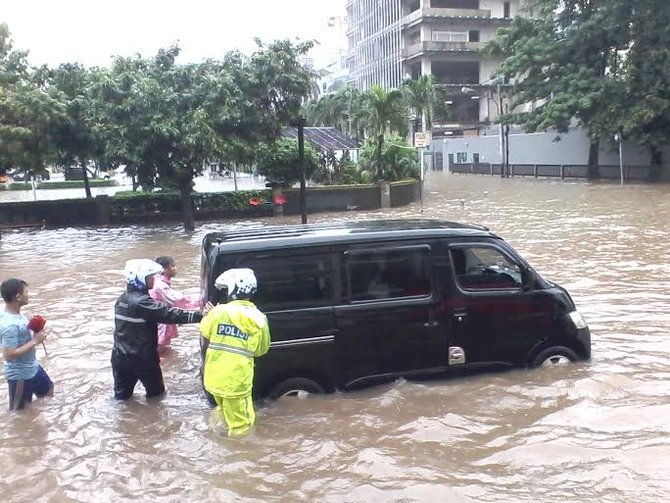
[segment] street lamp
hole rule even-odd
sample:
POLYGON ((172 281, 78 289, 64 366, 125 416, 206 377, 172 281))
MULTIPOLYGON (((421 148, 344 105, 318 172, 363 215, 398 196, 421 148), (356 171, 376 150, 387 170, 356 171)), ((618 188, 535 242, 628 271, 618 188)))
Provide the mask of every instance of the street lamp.
POLYGON ((303 116, 299 116, 297 123, 298 149, 299 149, 299 161, 301 170, 300 187, 300 200, 301 220, 302 224, 307 224, 306 195, 305 161, 304 148, 304 129, 306 124, 306 120, 303 116))

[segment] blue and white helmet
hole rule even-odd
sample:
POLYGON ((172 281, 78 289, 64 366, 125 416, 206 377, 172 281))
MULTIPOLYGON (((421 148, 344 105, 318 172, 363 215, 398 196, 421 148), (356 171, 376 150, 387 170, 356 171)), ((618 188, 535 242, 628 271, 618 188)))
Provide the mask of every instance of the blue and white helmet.
POLYGON ((146 277, 154 275, 163 271, 163 267, 159 264, 149 259, 131 259, 126 262, 124 270, 124 274, 127 284, 139 289, 147 289, 146 277))
POLYGON ((215 287, 220 290, 227 289, 227 295, 230 300, 249 299, 257 290, 257 280, 253 271, 248 268, 236 268, 227 270, 215 279, 215 287))

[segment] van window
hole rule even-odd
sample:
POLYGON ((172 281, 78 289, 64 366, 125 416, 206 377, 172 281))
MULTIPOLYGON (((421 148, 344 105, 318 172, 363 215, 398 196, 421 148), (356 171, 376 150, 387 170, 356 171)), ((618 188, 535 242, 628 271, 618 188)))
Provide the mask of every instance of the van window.
POLYGON ((258 290, 253 300, 261 310, 272 311, 328 306, 332 305, 333 301, 332 288, 332 262, 330 256, 325 254, 304 256, 269 256, 243 259, 235 267, 249 267, 254 271, 258 282, 258 290))
POLYGON ((346 268, 347 282, 349 286, 349 297, 351 301, 363 301, 377 299, 389 299, 405 297, 426 296, 431 294, 431 285, 429 269, 429 247, 417 247, 415 248, 404 248, 373 251, 358 251, 347 254, 346 268))
POLYGON ((518 289, 522 287, 522 276, 520 266, 496 248, 479 246, 452 248, 450 251, 454 275, 459 286, 466 290, 475 290, 518 289))

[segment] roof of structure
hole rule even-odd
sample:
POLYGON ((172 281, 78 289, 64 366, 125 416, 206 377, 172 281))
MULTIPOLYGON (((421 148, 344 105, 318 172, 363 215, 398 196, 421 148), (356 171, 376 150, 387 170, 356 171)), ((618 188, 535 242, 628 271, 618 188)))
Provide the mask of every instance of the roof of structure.
MULTIPOLYGON (((360 148, 358 141, 345 135, 333 127, 304 127, 304 137, 316 148, 321 151, 336 150, 354 150, 360 148)), ((284 128, 281 135, 288 138, 298 138, 297 128, 284 128)))

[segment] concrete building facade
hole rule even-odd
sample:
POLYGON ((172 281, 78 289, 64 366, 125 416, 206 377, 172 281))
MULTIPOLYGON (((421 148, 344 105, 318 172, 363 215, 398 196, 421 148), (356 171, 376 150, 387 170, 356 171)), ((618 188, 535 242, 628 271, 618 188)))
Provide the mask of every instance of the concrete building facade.
POLYGON ((491 84, 491 75, 500 61, 478 53, 480 47, 495 37, 496 30, 509 24, 512 18, 521 13, 521 0, 347 0, 349 84, 360 89, 367 89, 375 84, 388 88, 397 88, 404 79, 430 74, 445 88, 450 112, 449 123, 435 125, 433 135, 439 137, 477 135, 480 129, 494 120, 500 113, 501 105, 497 87, 491 84))
POLYGON ((403 80, 401 52, 401 0, 347 0, 346 6, 347 12, 347 27, 346 32, 348 43, 347 63, 349 71, 349 77, 348 84, 362 90, 366 90, 376 84, 386 88, 397 88, 403 80))

